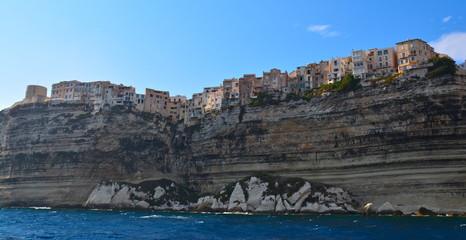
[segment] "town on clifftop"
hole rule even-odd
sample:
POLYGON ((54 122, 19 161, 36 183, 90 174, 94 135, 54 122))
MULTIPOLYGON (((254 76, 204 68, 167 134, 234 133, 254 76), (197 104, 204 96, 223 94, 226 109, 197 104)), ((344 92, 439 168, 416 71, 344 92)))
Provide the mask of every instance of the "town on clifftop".
MULTIPOLYGON (((340 82, 345 76, 350 75, 361 81, 362 85, 367 85, 377 79, 392 78, 401 74, 413 74, 423 78, 431 64, 428 59, 442 57, 454 60, 445 54, 438 53, 426 42, 420 39, 408 39, 408 40, 396 43, 396 47, 378 48, 367 50, 352 50, 351 55, 346 57, 337 57, 327 61, 300 66, 290 73, 275 68, 263 73, 261 78, 253 74, 245 74, 239 78, 225 79, 220 86, 210 87, 204 87, 203 92, 193 94, 191 99, 181 95, 171 96, 168 91, 157 90, 146 88, 144 93, 136 93, 135 87, 116 84, 106 81, 82 82, 76 80, 59 82, 52 85, 50 98, 47 94, 47 87, 32 85, 28 86, 25 99, 11 107, 23 104, 40 102, 63 103, 83 103, 93 105, 95 111, 111 108, 115 106, 131 106, 140 111, 160 114, 175 121, 182 121, 188 125, 192 125, 199 118, 212 111, 231 106, 247 104, 262 94, 272 94, 278 96, 303 96, 325 85, 340 82)), ((458 67, 466 70, 466 61, 458 67)))

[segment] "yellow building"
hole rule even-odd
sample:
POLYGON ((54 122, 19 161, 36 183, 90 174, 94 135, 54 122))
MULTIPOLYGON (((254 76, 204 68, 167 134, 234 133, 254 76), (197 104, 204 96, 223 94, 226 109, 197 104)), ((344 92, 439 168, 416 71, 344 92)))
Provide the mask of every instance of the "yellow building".
POLYGON ((44 102, 47 98, 47 88, 42 86, 34 85, 28 85, 27 88, 25 96, 21 103, 23 104, 30 103, 44 102))
POLYGON ((426 42, 420 39, 408 39, 408 40, 396 43, 397 47, 396 51, 398 60, 398 71, 403 72, 414 68, 418 68, 421 65, 426 63, 430 58, 438 56, 438 55, 430 45, 426 42))

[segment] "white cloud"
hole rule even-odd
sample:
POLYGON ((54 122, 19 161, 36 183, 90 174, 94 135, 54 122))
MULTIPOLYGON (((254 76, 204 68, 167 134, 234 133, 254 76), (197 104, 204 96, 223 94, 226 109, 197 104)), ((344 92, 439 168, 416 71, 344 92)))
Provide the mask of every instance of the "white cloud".
POLYGON ((336 37, 341 35, 341 33, 339 32, 334 30, 330 30, 331 25, 310 25, 307 30, 310 32, 313 32, 319 34, 324 37, 336 37))
POLYGON ((330 25, 312 25, 308 27, 308 31, 315 32, 320 32, 324 31, 330 27, 330 25))
POLYGON ((436 52, 443 53, 447 54, 454 59, 459 62, 463 62, 466 58, 466 32, 453 32, 455 33, 444 34, 438 39, 429 43, 430 45, 434 47, 436 52))
POLYGON ((453 16, 448 16, 442 19, 443 24, 444 23, 447 23, 452 17, 453 16))

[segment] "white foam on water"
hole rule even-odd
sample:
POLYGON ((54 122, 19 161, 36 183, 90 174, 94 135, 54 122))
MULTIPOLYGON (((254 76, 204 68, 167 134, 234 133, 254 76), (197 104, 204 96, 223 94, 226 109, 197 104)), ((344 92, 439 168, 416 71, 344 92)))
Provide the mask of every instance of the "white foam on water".
POLYGON ((143 219, 160 218, 177 219, 184 220, 188 219, 188 217, 178 216, 171 216, 155 215, 151 215, 147 216, 143 216, 138 218, 143 219))

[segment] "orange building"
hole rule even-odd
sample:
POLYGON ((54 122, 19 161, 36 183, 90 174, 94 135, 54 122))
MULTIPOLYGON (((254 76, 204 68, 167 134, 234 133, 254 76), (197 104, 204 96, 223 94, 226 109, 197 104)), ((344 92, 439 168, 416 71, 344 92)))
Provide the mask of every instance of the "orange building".
POLYGON ((146 88, 145 96, 144 109, 145 112, 155 113, 159 113, 163 115, 164 116, 169 116, 169 105, 170 99, 169 92, 167 91, 162 91, 146 88))

